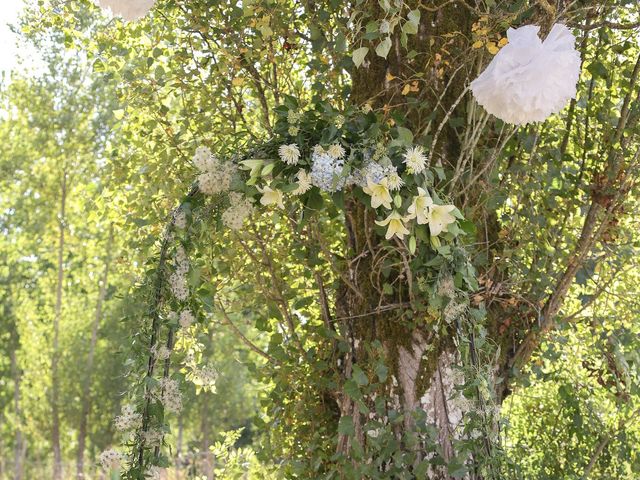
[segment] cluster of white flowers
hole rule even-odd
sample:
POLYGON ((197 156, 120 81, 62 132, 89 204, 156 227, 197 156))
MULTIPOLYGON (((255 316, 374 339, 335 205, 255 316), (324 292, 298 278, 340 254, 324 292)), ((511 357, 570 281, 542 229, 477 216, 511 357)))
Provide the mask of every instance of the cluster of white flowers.
POLYGON ((178 208, 174 211, 173 216, 173 223, 177 228, 181 229, 185 229, 187 225, 187 216, 185 211, 181 208, 178 208))
POLYGON ((164 435, 164 432, 160 430, 156 429, 151 429, 143 432, 143 437, 145 446, 150 447, 161 446, 164 435))
POLYGON ((446 297, 450 299, 454 298, 456 294, 453 276, 450 274, 446 274, 439 279, 437 286, 437 294, 440 296, 446 297))
POLYGON ((307 171, 301 168, 296 175, 296 182, 299 186, 291 193, 294 195, 301 195, 307 192, 312 186, 312 182, 311 177, 307 171))
POLYGON ((156 466, 151 466, 145 473, 145 479, 150 480, 161 480, 166 469, 156 466))
POLYGON ((231 162, 223 162, 211 153, 207 147, 198 147, 193 159, 194 164, 201 172, 198 177, 198 185, 200 190, 207 195, 213 195, 228 191, 233 177, 237 170, 237 166, 231 162))
POLYGON ((287 114, 287 121, 289 124, 288 133, 292 136, 296 136, 299 132, 299 123, 302 118, 302 113, 293 110, 289 110, 287 114))
POLYGON ((179 318, 179 325, 183 328, 187 328, 191 326, 195 321, 195 317, 191 310, 186 309, 181 312, 179 318))
POLYGON ((446 321, 450 323, 456 320, 466 311, 467 307, 466 303, 461 303, 454 301, 456 300, 451 300, 447 305, 444 310, 443 314, 446 321))
POLYGON ((187 254, 182 245, 179 245, 176 250, 175 257, 174 256, 175 271, 170 275, 168 280, 171 291, 178 301, 185 301, 188 297, 189 290, 188 289, 187 274, 189 270, 189 262, 187 254))
POLYGON ((205 365, 203 366, 194 368, 192 373, 193 377, 193 383, 208 389, 212 389, 215 385, 218 377, 218 372, 213 366, 209 365, 205 365))
POLYGON ((164 378, 159 381, 156 393, 156 397, 163 405, 166 411, 174 413, 179 413, 182 409, 182 394, 179 388, 179 384, 176 380, 169 378, 164 378))
POLYGON ((377 162, 369 160, 360 168, 355 170, 349 178, 348 183, 357 185, 362 188, 366 187, 369 180, 375 183, 380 183, 386 176, 388 180, 393 176, 399 178, 396 167, 390 164, 384 166, 377 162))
POLYGON ((114 449, 108 449, 99 454, 99 462, 105 471, 118 470, 125 459, 125 456, 120 452, 114 449))
POLYGON ((133 21, 145 16, 155 3, 155 0, 97 0, 98 5, 102 8, 110 10, 115 15, 117 15, 128 21, 133 21))
POLYGON ((240 230, 243 226, 245 219, 249 217, 254 211, 254 207, 250 201, 240 193, 236 192, 230 192, 229 197, 230 203, 230 207, 223 212, 222 217, 223 224, 232 230, 240 230))
POLYGON ((313 150, 312 157, 312 167, 310 175, 312 185, 316 186, 325 191, 330 192, 340 191, 347 183, 347 178, 343 175, 344 163, 343 157, 345 153, 343 148, 339 145, 332 146, 326 152, 320 145, 316 145, 313 150))
POLYGON ((142 414, 138 413, 133 406, 128 404, 123 406, 120 415, 115 417, 114 421, 114 425, 117 430, 122 432, 139 428, 142 424, 142 414))
POLYGON ((156 360, 163 361, 169 358, 171 354, 171 350, 165 345, 161 344, 156 344, 151 347, 151 352, 153 356, 156 360))

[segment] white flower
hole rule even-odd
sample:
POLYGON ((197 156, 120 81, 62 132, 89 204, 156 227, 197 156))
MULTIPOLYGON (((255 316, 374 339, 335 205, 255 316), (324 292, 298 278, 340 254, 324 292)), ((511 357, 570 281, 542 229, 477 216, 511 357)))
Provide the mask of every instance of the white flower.
POLYGON ((335 159, 342 159, 345 155, 346 154, 345 150, 341 145, 336 143, 337 144, 333 144, 328 148, 327 153, 332 157, 335 159))
POLYGON ((371 196, 371 207, 375 209, 382 205, 387 209, 391 209, 392 198, 389 192, 388 182, 386 178, 384 178, 378 183, 374 183, 369 177, 367 186, 362 189, 367 194, 371 196))
POLYGON ((178 413, 182 410, 182 394, 179 388, 179 384, 176 380, 169 378, 161 378, 159 381, 155 391, 154 392, 155 397, 157 398, 164 407, 167 412, 178 413))
POLYGON ((120 415, 115 417, 114 421, 114 425, 117 430, 123 432, 125 431, 139 428, 142 424, 142 414, 138 413, 132 405, 123 405, 120 415))
POLYGON ((246 219, 253 213, 254 208, 251 202, 240 193, 236 192, 230 192, 229 197, 231 206, 223 212, 222 217, 223 224, 232 230, 236 231, 242 228, 246 219))
POLYGON ((148 469, 145 473, 145 479, 150 480, 161 480, 163 475, 166 470, 166 469, 156 466, 152 466, 148 468, 148 469))
POLYGON ((258 186, 258 189, 262 195, 260 203, 265 206, 276 204, 280 208, 284 208, 283 201, 283 192, 277 189, 273 189, 268 186, 266 186, 261 189, 258 186))
POLYGON ((455 205, 433 205, 431 208, 428 221, 430 232, 432 236, 438 236, 443 231, 447 232, 447 226, 455 222, 455 218, 449 213, 455 209, 455 205))
POLYGON ((232 162, 220 162, 218 161, 211 171, 207 171, 198 175, 198 185, 200 190, 207 195, 214 195, 228 191, 234 174, 237 170, 237 168, 232 162))
POLYGON ((278 150, 278 153, 282 161, 290 165, 295 165, 298 163, 300 156, 300 152, 298 146, 295 144, 288 145, 281 145, 278 150))
POLYGON ((312 186, 311 181, 311 177, 308 172, 301 168, 296 175, 296 182, 299 186, 291 193, 294 195, 301 195, 307 192, 312 186))
POLYGON ((175 272, 170 275, 168 280, 171 291, 176 298, 180 301, 185 301, 188 297, 189 292, 186 275, 179 272, 175 272))
POLYGON ((171 350, 165 345, 159 344, 155 344, 151 349, 152 354, 156 360, 163 361, 169 358, 171 354, 171 350))
POLYGON ((391 191, 399 190, 404 184, 404 182, 400 176, 395 172, 391 172, 387 177, 388 184, 391 191))
POLYGON ((187 225, 187 216, 185 211, 181 208, 178 208, 174 211, 173 216, 173 223, 177 228, 181 229, 185 229, 187 225))
POLYGON ((195 317, 194 315, 190 310, 186 309, 181 312, 179 318, 179 325, 183 328, 187 328, 192 325, 195 321, 195 317))
POLYGON ((219 159, 213 155, 209 148, 205 146, 201 146, 196 149, 193 159, 194 164, 201 172, 205 172, 214 171, 217 167, 219 163, 219 159))
POLYGON ((425 168, 427 159, 423 151, 423 147, 417 146, 412 148, 408 149, 404 156, 404 162, 407 166, 409 173, 416 174, 421 173, 425 168))
POLYGON ((322 147, 316 146, 312 156, 312 167, 310 175, 312 184, 327 192, 334 192, 343 188, 346 184, 347 179, 343 176, 342 172, 344 167, 344 161, 333 157, 323 150, 322 147), (319 153, 321 151, 324 153, 319 153))
POLYGON ((318 156, 323 155, 326 153, 324 148, 320 145, 315 145, 313 148, 313 155, 318 156))
POLYGON ((164 432, 160 430, 154 429, 144 431, 143 435, 144 441, 145 446, 150 447, 160 446, 162 444, 162 440, 164 436, 164 432))
POLYGON ((124 18, 125 20, 130 21, 136 20, 146 15, 153 6, 156 0, 96 0, 99 6, 104 9, 109 9, 114 15, 118 15, 124 18))
POLYGON ((580 73, 580 53, 574 48, 575 38, 565 25, 555 24, 543 43, 538 36, 539 26, 530 25, 506 31, 509 43, 499 51, 481 75, 471 83, 470 87, 477 101, 490 113, 508 123, 520 125, 532 122, 544 121, 549 116, 560 111, 571 98, 575 98, 576 86, 580 73))
POLYGON ((125 460, 125 456, 121 453, 113 449, 107 449, 101 453, 99 457, 99 461, 102 467, 105 471, 116 470, 120 469, 121 463, 125 460))
POLYGON ((416 218, 418 224, 424 224, 428 223, 431 209, 433 205, 433 201, 426 191, 422 188, 418 187, 418 195, 414 197, 412 204, 408 207, 409 218, 416 218))
POLYGON ((385 237, 388 241, 390 239, 395 235, 401 240, 411 232, 406 228, 405 223, 409 219, 401 216, 398 212, 394 210, 385 220, 381 221, 376 221, 375 223, 381 226, 388 226, 388 228, 385 237))
POLYGON ((298 135, 299 131, 299 127, 295 126, 290 126, 288 129, 288 131, 289 135, 294 136, 298 135))

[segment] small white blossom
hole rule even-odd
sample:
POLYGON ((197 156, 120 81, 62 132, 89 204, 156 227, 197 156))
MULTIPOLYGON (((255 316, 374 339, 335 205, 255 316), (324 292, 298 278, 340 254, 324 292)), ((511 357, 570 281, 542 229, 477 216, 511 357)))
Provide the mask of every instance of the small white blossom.
POLYGON ((114 449, 107 449, 100 454, 99 458, 99 462, 105 471, 118 470, 125 459, 125 457, 122 453, 117 451, 114 449))
POLYGON ((345 155, 346 154, 345 150, 342 146, 342 145, 335 143, 337 144, 333 144, 328 148, 327 153, 332 157, 335 159, 342 159, 345 155))
POLYGON ((156 360, 163 361, 169 358, 171 354, 171 350, 165 345, 159 344, 155 344, 151 349, 152 354, 156 360))
POLYGON ((251 202, 241 194, 237 192, 231 192, 229 195, 230 203, 230 207, 222 213, 222 220, 224 225, 234 231, 240 230, 243 226, 245 220, 253 213, 254 208, 251 202))
POLYGON ((300 152, 298 146, 295 144, 291 144, 287 145, 281 145, 278 150, 279 155, 281 160, 289 165, 295 165, 298 163, 300 156, 300 152))
POLYGON ((371 207, 375 209, 382 205, 387 209, 391 209, 392 198, 389 192, 389 188, 387 178, 383 178, 379 183, 375 183, 369 177, 367 186, 362 189, 367 194, 371 196, 371 207))
POLYGON ((294 111, 295 110, 289 110, 287 113, 287 119, 288 123, 293 125, 298 124, 302 117, 302 113, 294 111))
POLYGON ((151 466, 145 473, 145 479, 150 480, 161 480, 164 473, 165 473, 166 469, 156 466, 151 466))
POLYGON ((455 222, 455 218, 450 213, 455 209, 455 205, 432 205, 429 217, 429 224, 430 234, 433 236, 437 236, 442 232, 447 230, 448 225, 455 222))
POLYGON ((404 184, 404 183, 403 179, 395 172, 393 172, 387 176, 388 185, 390 190, 393 191, 399 190, 404 184))
POLYGON ((310 175, 312 184, 328 192, 334 192, 342 189, 346 184, 347 179, 342 174, 344 166, 344 160, 333 158, 328 152, 318 153, 321 150, 314 148, 314 152, 312 156, 312 167, 310 175))
POLYGON ((290 126, 288 129, 288 131, 289 135, 294 136, 298 135, 299 131, 299 127, 295 126, 290 126))
POLYGON ((168 280, 171 292, 179 301, 185 301, 188 297, 189 292, 187 280, 186 275, 182 274, 178 272, 173 272, 170 276, 168 280))
POLYGON ((183 328, 187 328, 191 326, 195 321, 195 317, 191 310, 186 309, 181 312, 179 318, 179 325, 183 328))
POLYGON ((426 163, 427 159, 424 153, 423 147, 417 146, 412 148, 408 149, 404 156, 404 163, 406 164, 409 171, 411 173, 417 174, 422 172, 426 167, 426 163))
POLYGON ((156 387, 155 394, 156 397, 164 407, 166 411, 173 413, 179 413, 182 409, 182 394, 179 388, 179 384, 176 380, 169 378, 163 378, 159 381, 159 385, 156 387))
POLYGON ((114 425, 117 430, 122 432, 139 428, 142 424, 142 414, 138 413, 132 405, 123 405, 120 415, 115 417, 114 421, 114 425))
POLYGON ((307 171, 301 168, 296 175, 296 182, 299 186, 291 193, 294 195, 301 195, 307 192, 312 186, 311 177, 307 171))
POLYGON ((173 223, 177 228, 181 229, 185 229, 187 225, 187 218, 186 213, 183 209, 179 208, 174 212, 173 217, 173 223))
POLYGON ((162 440, 164 436, 164 432, 160 430, 155 429, 151 429, 143 432, 143 437, 145 446, 150 447, 154 447, 162 445, 162 440))

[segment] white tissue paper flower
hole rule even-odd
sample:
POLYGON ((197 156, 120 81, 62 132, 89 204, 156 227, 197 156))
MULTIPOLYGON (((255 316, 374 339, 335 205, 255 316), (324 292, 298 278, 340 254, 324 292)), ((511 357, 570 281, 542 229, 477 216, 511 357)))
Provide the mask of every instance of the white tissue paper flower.
POLYGON ((530 25, 515 29, 510 28, 507 32, 509 43, 499 51, 481 75, 471 83, 470 87, 477 101, 490 113, 508 123, 520 125, 532 122, 544 121, 549 116, 560 111, 570 99, 575 97, 581 64, 579 52, 574 48, 575 38, 566 26, 556 23, 543 43, 538 36, 540 26, 530 25))
POLYGON ((134 21, 145 16, 153 6, 156 0, 97 0, 98 5, 103 9, 109 9, 115 15, 121 16, 125 21, 134 21))

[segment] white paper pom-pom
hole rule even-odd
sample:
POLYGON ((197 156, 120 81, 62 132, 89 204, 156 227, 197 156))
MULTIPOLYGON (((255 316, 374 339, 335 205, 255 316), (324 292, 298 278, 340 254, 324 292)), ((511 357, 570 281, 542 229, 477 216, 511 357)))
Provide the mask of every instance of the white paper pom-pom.
POLYGON ((485 70, 470 86, 477 101, 490 113, 508 123, 519 125, 534 122, 544 121, 547 117, 562 110, 568 101, 576 96, 576 85, 579 77, 581 61, 579 52, 574 48, 575 38, 565 25, 555 24, 543 43, 538 36, 539 27, 532 25, 508 30, 507 35, 509 43, 499 51, 485 70))
POLYGON ((146 15, 153 6, 156 0, 97 0, 98 5, 102 8, 111 10, 112 14, 120 16, 127 21, 134 21, 146 15))

